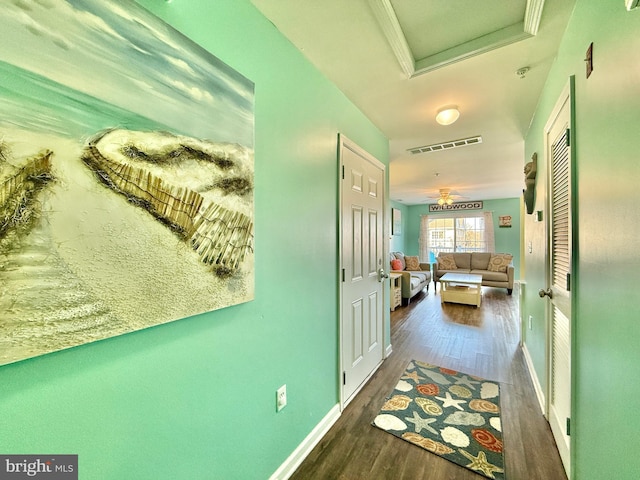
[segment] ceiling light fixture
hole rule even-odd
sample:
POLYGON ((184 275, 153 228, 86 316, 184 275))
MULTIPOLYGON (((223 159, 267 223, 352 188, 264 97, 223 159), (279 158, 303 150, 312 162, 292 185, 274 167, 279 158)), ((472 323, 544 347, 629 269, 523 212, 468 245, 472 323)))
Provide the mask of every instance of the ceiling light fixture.
POLYGON ((441 125, 448 125, 452 124, 459 118, 460 114, 458 107, 453 105, 443 107, 437 111, 436 118, 437 123, 441 125))
POLYGON ((444 189, 440 189, 440 197, 437 201, 438 205, 450 205, 453 203, 453 199, 450 196, 450 190, 444 189))

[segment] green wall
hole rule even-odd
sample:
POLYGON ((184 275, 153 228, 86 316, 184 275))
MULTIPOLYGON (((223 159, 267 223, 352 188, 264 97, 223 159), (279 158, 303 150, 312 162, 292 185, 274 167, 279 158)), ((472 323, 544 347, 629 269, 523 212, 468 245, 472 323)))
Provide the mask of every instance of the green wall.
MULTIPOLYGON (((521 201, 518 197, 510 199, 486 200, 483 203, 483 209, 473 212, 491 211, 493 215, 496 252, 512 253, 515 270, 514 274, 517 281, 520 277, 520 238, 521 234, 520 221, 520 207, 521 201), (512 219, 512 228, 499 228, 499 216, 510 215, 512 219)), ((406 217, 407 225, 405 239, 406 255, 418 255, 419 251, 420 223, 423 215, 438 216, 447 214, 430 213, 428 205, 415 205, 409 207, 406 217)))
POLYGON ((145 0, 140 3, 247 77, 256 84, 255 175, 256 292, 255 301, 114 338, 0 367, 0 453, 79 453, 80 478, 85 479, 265 479, 271 475, 339 400, 338 360, 337 204, 337 133, 342 133, 388 165, 388 142, 378 129, 302 56, 248 0, 178 0, 171 2, 145 0), (275 413, 275 389, 287 383, 289 405, 279 413, 275 413))
MULTIPOLYGON (((640 283, 640 258, 637 245, 640 234, 640 213, 638 209, 640 169, 638 154, 640 150, 640 9, 627 13, 623 1, 578 0, 541 98, 526 141, 526 158, 539 151, 538 179, 545 179, 547 170, 541 155, 544 151, 543 136, 544 126, 570 75, 575 75, 575 142, 573 146, 576 157, 575 226, 574 306, 572 324, 573 359, 572 478, 580 480, 640 479, 640 457, 634 453, 640 417, 633 412, 640 392, 636 369, 640 361, 637 287, 640 283), (594 71, 588 80, 585 75, 585 52, 592 41, 594 45, 594 71)), ((525 220, 525 242, 532 241, 533 253, 525 255, 527 291, 522 307, 523 313, 534 317, 534 324, 525 341, 541 385, 546 383, 544 348, 545 336, 543 304, 535 292, 544 285, 544 223, 534 223, 530 217, 525 220)), ((538 181, 536 209, 544 209, 544 182, 538 181)))

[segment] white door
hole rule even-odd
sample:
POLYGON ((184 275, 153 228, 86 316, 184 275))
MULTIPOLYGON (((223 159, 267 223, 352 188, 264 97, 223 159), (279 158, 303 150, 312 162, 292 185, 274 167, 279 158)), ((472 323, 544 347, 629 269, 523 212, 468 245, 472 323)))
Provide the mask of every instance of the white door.
POLYGON ((342 403, 345 407, 381 363, 383 359, 383 324, 384 292, 389 283, 384 281, 386 275, 384 257, 384 165, 344 137, 340 135, 341 195, 341 334, 342 403))
POLYGON ((571 317, 572 223, 572 176, 570 119, 571 115, 570 91, 568 88, 560 99, 547 125, 545 142, 548 179, 548 230, 547 287, 539 292, 541 297, 548 299, 547 317, 549 337, 548 354, 549 377, 548 392, 548 419, 569 479, 570 461, 571 377, 571 317))

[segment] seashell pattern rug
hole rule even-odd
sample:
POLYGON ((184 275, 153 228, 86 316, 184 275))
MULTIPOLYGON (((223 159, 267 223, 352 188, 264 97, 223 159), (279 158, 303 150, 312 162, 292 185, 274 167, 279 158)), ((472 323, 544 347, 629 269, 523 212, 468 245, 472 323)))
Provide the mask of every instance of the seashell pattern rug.
POLYGON ((499 398, 500 392, 499 383, 412 359, 391 394, 386 398, 381 410, 374 420, 373 425, 397 437, 405 440, 490 479, 505 480, 504 469, 503 446, 499 398))

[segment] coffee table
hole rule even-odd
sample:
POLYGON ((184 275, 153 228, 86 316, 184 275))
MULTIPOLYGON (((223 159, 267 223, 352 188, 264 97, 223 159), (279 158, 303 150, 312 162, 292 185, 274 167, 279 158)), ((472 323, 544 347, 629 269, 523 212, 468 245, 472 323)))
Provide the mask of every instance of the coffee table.
POLYGON ((447 302, 454 303, 474 305, 478 308, 481 304, 481 291, 482 275, 472 274, 447 273, 440 278, 441 288, 441 303, 447 302))

